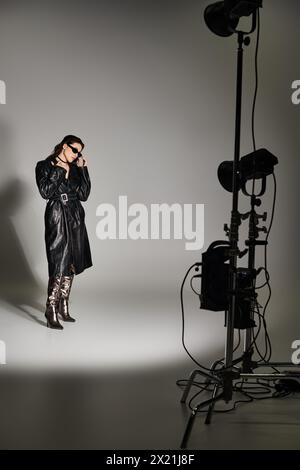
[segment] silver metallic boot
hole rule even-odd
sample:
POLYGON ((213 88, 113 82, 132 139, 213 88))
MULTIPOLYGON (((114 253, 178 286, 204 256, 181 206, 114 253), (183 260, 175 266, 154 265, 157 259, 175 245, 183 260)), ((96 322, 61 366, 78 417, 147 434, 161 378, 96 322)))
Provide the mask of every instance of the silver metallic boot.
POLYGON ((49 278, 48 285, 48 295, 46 303, 46 309, 45 316, 47 319, 47 327, 58 329, 63 329, 63 327, 60 323, 57 316, 58 310, 59 295, 61 279, 61 275, 57 275, 49 278))
POLYGON ((58 307, 58 311, 64 321, 71 322, 75 322, 76 320, 70 316, 69 311, 69 298, 72 285, 74 278, 74 274, 70 276, 62 276, 61 280, 60 289, 60 294, 58 307))

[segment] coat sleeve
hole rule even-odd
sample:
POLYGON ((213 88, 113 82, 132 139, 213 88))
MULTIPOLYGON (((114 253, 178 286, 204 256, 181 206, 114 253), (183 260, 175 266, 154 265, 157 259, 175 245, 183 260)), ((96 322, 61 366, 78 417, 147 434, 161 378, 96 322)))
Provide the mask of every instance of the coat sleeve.
POLYGON ((77 191, 79 200, 84 201, 88 199, 90 193, 91 187, 91 183, 87 166, 83 166, 81 167, 77 167, 79 168, 80 180, 80 185, 77 191))
POLYGON ((46 165, 44 160, 37 162, 35 170, 36 181, 39 191, 43 199, 49 199, 54 193, 59 186, 65 176, 66 170, 59 166, 46 165))

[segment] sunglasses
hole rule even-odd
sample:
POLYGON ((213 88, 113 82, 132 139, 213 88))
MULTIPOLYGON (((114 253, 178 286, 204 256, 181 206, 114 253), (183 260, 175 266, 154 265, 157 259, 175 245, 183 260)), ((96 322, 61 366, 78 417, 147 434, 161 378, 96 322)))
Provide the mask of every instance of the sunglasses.
POLYGON ((69 144, 67 144, 71 149, 74 154, 78 154, 78 157, 81 157, 82 155, 82 153, 78 151, 78 149, 74 147, 73 147, 69 144))

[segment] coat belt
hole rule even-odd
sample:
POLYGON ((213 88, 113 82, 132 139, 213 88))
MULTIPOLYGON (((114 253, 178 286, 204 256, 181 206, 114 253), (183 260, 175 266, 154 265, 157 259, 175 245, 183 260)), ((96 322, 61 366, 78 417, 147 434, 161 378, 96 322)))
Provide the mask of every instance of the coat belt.
POLYGON ((49 200, 57 200, 59 199, 63 201, 61 202, 67 202, 69 200, 73 200, 78 199, 78 197, 77 193, 61 193, 61 194, 56 196, 52 196, 49 200))

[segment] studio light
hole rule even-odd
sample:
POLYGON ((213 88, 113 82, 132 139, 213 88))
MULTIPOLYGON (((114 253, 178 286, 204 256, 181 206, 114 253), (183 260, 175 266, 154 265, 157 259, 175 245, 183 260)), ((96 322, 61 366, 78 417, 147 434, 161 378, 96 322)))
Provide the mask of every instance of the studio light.
POLYGON ((234 20, 229 19, 225 12, 224 1, 220 1, 213 4, 207 6, 204 12, 204 16, 205 22, 208 28, 216 35, 224 37, 231 36, 238 24, 239 20, 235 18, 234 20))
POLYGON ((241 17, 250 15, 255 13, 256 9, 262 6, 262 0, 250 0, 246 1, 242 0, 226 0, 224 1, 220 1, 207 6, 204 12, 204 17, 207 27, 216 35, 224 37, 230 36, 235 32, 241 17))
MULTIPOLYGON (((238 171, 238 189, 239 191, 248 180, 265 178, 267 176, 273 173, 274 167, 278 162, 278 158, 266 149, 262 148, 246 155, 240 159, 238 171)), ((233 188, 232 182, 233 166, 233 161, 224 161, 219 165, 218 172, 218 179, 223 188, 229 192, 232 192, 233 188)))

